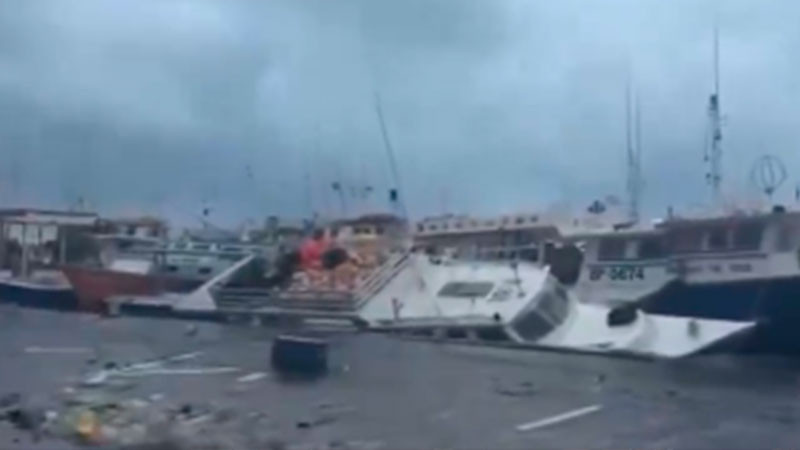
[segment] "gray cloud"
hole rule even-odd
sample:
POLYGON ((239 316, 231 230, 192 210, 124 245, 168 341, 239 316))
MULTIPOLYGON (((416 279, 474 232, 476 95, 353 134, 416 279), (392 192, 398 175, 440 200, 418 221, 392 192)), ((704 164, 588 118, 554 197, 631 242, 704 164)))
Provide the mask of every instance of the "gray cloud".
MULTIPOLYGON (((372 184, 382 192, 392 184, 372 104, 374 92, 380 92, 390 133, 397 152, 409 208, 416 216, 448 209, 485 213, 538 208, 564 200, 580 208, 599 194, 624 192, 624 87, 627 76, 634 80, 642 104, 647 210, 654 215, 670 204, 688 206, 706 197, 701 160, 707 96, 711 86, 711 31, 716 16, 722 31, 723 107, 726 113, 725 148, 726 190, 739 195, 748 192, 747 174, 752 161, 764 152, 779 155, 790 170, 799 165, 796 104, 800 67, 794 59, 800 36, 793 21, 800 8, 791 2, 589 1, 552 2, 463 0, 221 1, 199 0, 46 1, 6 0, 0 4, 0 201, 9 204, 28 202, 58 207, 82 196, 108 212, 155 212, 188 218, 204 204, 212 204, 221 223, 273 213, 306 214, 309 207, 337 210, 329 183, 339 178, 349 184, 372 184)), ((789 199, 794 177, 780 194, 789 199)))

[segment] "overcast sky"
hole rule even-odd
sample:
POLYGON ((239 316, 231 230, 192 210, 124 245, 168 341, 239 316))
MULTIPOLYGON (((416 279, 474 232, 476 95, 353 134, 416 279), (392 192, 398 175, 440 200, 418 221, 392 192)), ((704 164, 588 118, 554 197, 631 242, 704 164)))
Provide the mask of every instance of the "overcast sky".
POLYGON ((763 153, 775 154, 784 161, 790 175, 778 196, 791 199, 800 165, 800 26, 800 5, 793 1, 727 1, 357 0, 266 0, 250 1, 158 0, 0 1, 0 204, 62 207, 83 196, 100 211, 112 214, 159 213, 181 221, 210 204, 214 218, 223 224, 270 214, 303 215, 311 209, 338 211, 339 201, 329 186, 335 180, 351 186, 374 185, 373 208, 385 204, 385 192, 393 183, 374 108, 375 92, 380 95, 409 210, 415 216, 443 212, 494 213, 540 209, 559 202, 583 209, 596 196, 625 193, 625 81, 630 76, 641 100, 645 187, 643 202, 649 215, 659 214, 669 205, 694 205, 709 199, 702 160, 708 95, 712 86, 712 30, 716 16, 721 36, 722 102, 725 119, 724 185, 731 196, 748 193, 750 165, 763 153))

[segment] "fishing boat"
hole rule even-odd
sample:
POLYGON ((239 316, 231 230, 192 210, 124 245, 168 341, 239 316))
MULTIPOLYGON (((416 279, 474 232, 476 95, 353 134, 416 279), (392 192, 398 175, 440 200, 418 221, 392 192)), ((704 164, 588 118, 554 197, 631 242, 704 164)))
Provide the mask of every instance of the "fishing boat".
POLYGON ((98 236, 102 249, 99 265, 65 265, 63 271, 75 291, 81 309, 92 311, 106 311, 106 300, 117 296, 157 296, 168 293, 183 294, 190 293, 249 253, 260 251, 260 247, 247 244, 197 242, 180 241, 167 243, 157 240, 127 236, 98 236))
POLYGON ((212 288, 225 283, 243 268, 249 265, 257 257, 253 254, 249 254, 189 292, 163 292, 155 294, 115 294, 106 298, 105 303, 110 314, 198 320, 219 321, 225 318, 219 312, 212 295, 212 288))
POLYGON ((73 242, 70 238, 93 229, 98 219, 97 214, 86 212, 50 210, 30 208, 0 209, 0 266, 3 270, 0 274, 0 301, 21 306, 65 310, 74 310, 77 306, 77 299, 70 284, 59 270, 59 265, 77 254, 69 254, 73 242))
POLYGON ((760 321, 759 330, 751 344, 753 350, 774 351, 800 351, 800 305, 795 300, 800 297, 800 212, 789 212, 777 207, 773 212, 740 213, 699 218, 671 218, 648 230, 628 231, 574 237, 585 250, 583 267, 575 289, 577 296, 590 303, 610 305, 633 304, 648 312, 680 317, 695 317, 709 319, 760 321))
POLYGON ((16 277, 7 272, 0 277, 0 301, 11 303, 21 306, 69 311, 77 309, 78 301, 71 286, 60 271, 54 270, 39 270, 26 277, 16 277))

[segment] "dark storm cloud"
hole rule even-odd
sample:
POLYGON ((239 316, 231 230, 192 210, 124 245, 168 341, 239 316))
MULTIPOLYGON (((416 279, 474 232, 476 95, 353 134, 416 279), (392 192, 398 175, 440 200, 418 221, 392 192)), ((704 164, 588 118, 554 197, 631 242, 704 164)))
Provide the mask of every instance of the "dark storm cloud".
POLYGON ((792 20, 799 10, 792 2, 566 2, 458 0, 224 1, 191 0, 55 1, 7 0, 0 3, 0 140, 4 157, 0 196, 5 203, 34 202, 56 206, 83 196, 105 211, 150 211, 191 217, 205 203, 230 220, 273 213, 304 214, 310 209, 337 209, 329 184, 337 178, 350 185, 372 184, 382 191, 392 184, 373 104, 374 93, 379 92, 398 159, 411 212, 417 215, 447 209, 486 212, 531 209, 566 201, 578 209, 600 193, 622 193, 624 185, 624 82, 630 76, 640 97, 645 150, 646 202, 651 213, 661 212, 666 205, 698 203, 706 195, 701 161, 707 96, 711 86, 711 32, 715 17, 721 28, 727 190, 738 195, 748 192, 747 173, 752 160, 766 152, 778 154, 790 169, 798 166, 796 125, 799 66, 794 59, 800 36, 792 20))

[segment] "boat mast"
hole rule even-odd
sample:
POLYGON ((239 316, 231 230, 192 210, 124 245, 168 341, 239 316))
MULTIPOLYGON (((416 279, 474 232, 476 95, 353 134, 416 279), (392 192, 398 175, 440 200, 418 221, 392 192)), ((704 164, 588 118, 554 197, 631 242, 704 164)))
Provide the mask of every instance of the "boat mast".
POLYGON ((633 223, 638 223, 640 216, 640 205, 642 185, 641 170, 641 141, 640 118, 640 110, 638 98, 635 101, 633 114, 632 111, 632 98, 630 80, 628 80, 626 87, 626 141, 627 163, 627 188, 629 199, 629 220, 633 223), (632 132, 632 118, 634 123, 632 132))
POLYGON ((376 115, 380 126, 381 135, 392 175, 394 187, 391 191, 391 200, 397 204, 404 219, 408 220, 408 215, 403 196, 400 173, 397 163, 393 146, 389 137, 385 122, 380 96, 378 92, 375 92, 374 97, 376 115))
POLYGON ((709 171, 706 175, 706 181, 710 185, 712 192, 712 199, 715 204, 719 203, 722 177, 722 169, 721 165, 722 155, 722 136, 720 107, 719 50, 718 28, 715 24, 714 28, 713 45, 713 57, 714 85, 713 92, 710 97, 708 110, 711 129, 711 134, 710 153, 706 156, 706 160, 709 164, 709 171))

